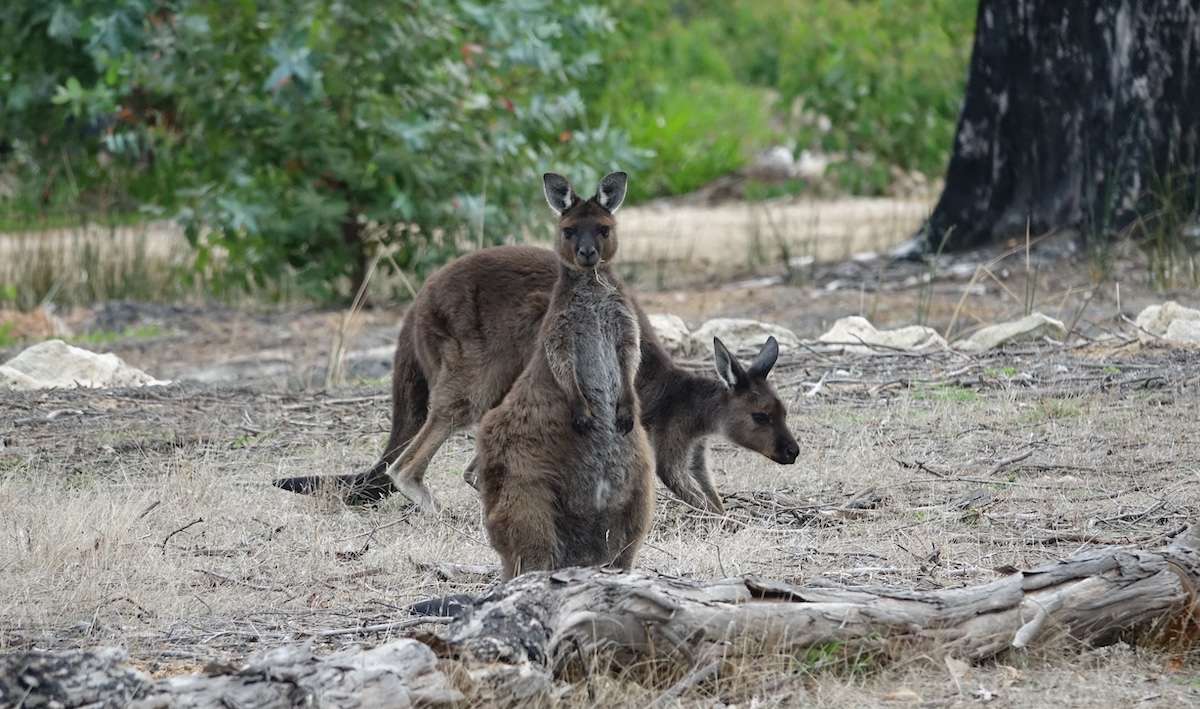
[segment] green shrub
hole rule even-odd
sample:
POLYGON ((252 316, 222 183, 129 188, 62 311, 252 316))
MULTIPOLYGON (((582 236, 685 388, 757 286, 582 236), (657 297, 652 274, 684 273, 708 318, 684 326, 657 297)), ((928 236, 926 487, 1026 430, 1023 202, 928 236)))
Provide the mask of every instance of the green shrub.
POLYGON ((636 199, 689 192, 716 178, 738 169, 754 150, 769 142, 770 128, 765 92, 756 88, 698 80, 679 86, 665 87, 663 92, 646 103, 634 103, 619 114, 619 123, 629 134, 634 144, 653 151, 655 158, 631 185, 631 198, 636 199))
POLYGON ((584 184, 616 166, 636 171, 643 155, 604 122, 588 124, 577 84, 586 83, 601 59, 596 49, 614 25, 604 9, 581 2, 513 0, 473 3, 378 3, 371 0, 247 0, 234 4, 219 0, 56 2, 26 0, 9 9, 9 37, 35 45, 35 56, 46 56, 45 71, 20 74, 22 61, 1 57, 0 76, 32 98, 5 108, 6 128, 36 115, 53 127, 76 123, 99 126, 97 135, 17 129, 9 134, 41 164, 64 145, 92 157, 90 164, 124 164, 129 170, 108 175, 137 193, 151 174, 143 199, 169 213, 178 210, 197 253, 196 272, 208 274, 219 261, 218 277, 249 288, 290 275, 318 298, 352 295, 379 247, 392 255, 380 267, 420 268, 451 256, 462 239, 497 241, 529 228, 532 213, 544 223, 537 173, 554 166, 584 184), (369 222, 406 225, 401 229, 367 230, 369 222), (55 64, 52 49, 72 58, 55 64))
POLYGON ((889 164, 940 174, 949 155, 964 88, 974 25, 975 3, 952 0, 849 2, 842 0, 807 1, 794 3, 789 21, 781 21, 779 87, 785 98, 799 97, 810 114, 829 118, 828 130, 812 124, 801 127, 800 142, 817 144, 829 150, 867 152, 889 164))
MULTIPOLYGON (((690 191, 741 166, 772 143, 846 153, 832 175, 848 191, 874 193, 887 187, 891 165, 938 174, 951 146, 971 42, 974 4, 960 0, 882 0, 678 1, 496 0, 383 3, 361 0, 11 0, 0 5, 0 46, 0 77, 0 177, 19 176, 16 194, 0 206, 0 220, 54 224, 103 214, 108 223, 148 217, 181 217, 196 251, 193 272, 208 288, 258 290, 279 282, 295 283, 317 298, 347 297, 381 253, 380 267, 422 271, 452 256, 461 242, 498 242, 545 223, 536 175, 551 166, 585 185, 614 167, 632 171, 630 202, 690 191)), ((762 197, 803 188, 799 183, 754 192, 762 197)))
POLYGON ((656 150, 648 194, 632 192, 632 199, 683 192, 742 165, 757 152, 776 142, 848 155, 833 177, 842 188, 855 193, 877 193, 889 185, 891 165, 938 175, 943 170, 951 147, 972 44, 975 4, 958 0, 856 2, 852 0, 790 0, 735 3, 704 0, 684 4, 660 0, 635 0, 618 6, 619 41, 607 46, 607 62, 621 67, 620 76, 587 94, 592 111, 606 114, 633 135, 635 143, 656 150), (711 148, 716 152, 710 160, 681 159, 711 148), (646 126, 646 117, 663 117, 666 128, 646 126))

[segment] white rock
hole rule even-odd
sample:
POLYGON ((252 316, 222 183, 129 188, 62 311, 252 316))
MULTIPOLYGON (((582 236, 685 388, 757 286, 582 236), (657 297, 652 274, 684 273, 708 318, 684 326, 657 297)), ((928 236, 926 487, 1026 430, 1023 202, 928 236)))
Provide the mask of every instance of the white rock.
POLYGON ((69 345, 60 340, 49 340, 30 347, 0 367, 0 387, 18 390, 85 387, 90 388, 133 387, 168 384, 169 382, 157 380, 140 370, 128 365, 114 354, 98 354, 69 345))
POLYGON ((1174 320, 1169 324, 1165 337, 1168 342, 1175 344, 1200 345, 1200 320, 1174 320))
POLYGON ((691 354, 691 347, 692 343, 691 334, 685 322, 678 316, 671 314, 648 314, 647 317, 657 336, 662 345, 673 355, 684 356, 691 354))
POLYGON ((948 344, 938 333, 931 328, 923 326, 911 326, 890 330, 878 330, 865 318, 858 316, 849 316, 837 320, 830 330, 817 338, 820 342, 840 345, 845 352, 858 353, 885 353, 893 350, 916 351, 945 348, 948 344))
POLYGON ((718 318, 706 322, 692 334, 693 352, 706 355, 712 353, 713 337, 719 337, 728 349, 735 354, 750 355, 757 354, 769 337, 774 336, 782 350, 799 348, 800 341, 793 331, 781 326, 749 319, 718 318))
POLYGON ((1039 312, 1035 312, 1020 319, 983 328, 968 338, 955 343, 955 348, 968 352, 982 352, 1005 344, 1037 340, 1046 337, 1062 340, 1067 334, 1065 326, 1062 322, 1039 312))
POLYGON ((1170 344, 1200 344, 1200 310, 1185 307, 1173 301, 1169 301, 1160 305, 1152 305, 1145 308, 1137 317, 1136 323, 1139 328, 1138 336, 1145 343, 1165 341, 1170 344))

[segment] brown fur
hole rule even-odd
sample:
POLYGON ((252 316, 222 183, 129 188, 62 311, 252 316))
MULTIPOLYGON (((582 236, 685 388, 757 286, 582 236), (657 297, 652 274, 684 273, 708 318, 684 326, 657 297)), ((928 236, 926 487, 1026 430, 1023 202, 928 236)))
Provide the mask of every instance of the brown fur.
MULTIPOLYGON (((436 435, 436 445, 427 446, 429 458, 451 433, 476 423, 486 411, 498 404, 530 358, 558 271, 559 258, 550 250, 529 246, 501 246, 478 251, 451 262, 429 278, 410 308, 397 340, 392 381, 392 428, 380 460, 363 473, 329 477, 311 476, 281 479, 274 484, 291 491, 311 494, 332 482, 350 504, 372 503, 398 491, 386 472, 413 438, 424 429, 426 437, 436 435), (436 404, 455 415, 439 414, 439 419, 451 419, 452 426, 425 427, 436 404)), ((658 340, 643 311, 633 302, 641 333, 641 360, 636 383, 643 421, 655 452, 657 476, 678 498, 695 507, 719 513, 724 509, 704 461, 704 437, 716 434, 785 465, 793 462, 797 448, 786 422, 786 410, 765 376, 750 377, 746 387, 728 387, 715 379, 694 374, 676 366, 658 340), (753 413, 771 415, 770 424, 755 423, 753 413)))
POLYGON ((613 564, 630 568, 653 515, 653 463, 648 438, 639 420, 634 384, 640 357, 639 326, 632 305, 608 269, 618 247, 615 225, 608 210, 594 198, 571 206, 560 216, 559 275, 530 361, 501 403, 483 416, 476 445, 486 526, 490 540, 502 558, 504 579, 527 571, 577 565, 613 564))

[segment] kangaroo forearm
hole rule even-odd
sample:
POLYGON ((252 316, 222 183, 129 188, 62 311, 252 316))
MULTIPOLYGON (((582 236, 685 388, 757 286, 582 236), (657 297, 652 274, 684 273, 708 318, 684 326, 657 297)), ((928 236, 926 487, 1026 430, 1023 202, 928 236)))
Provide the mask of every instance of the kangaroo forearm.
POLYGON ((565 337, 557 337, 552 339, 548 339, 545 345, 545 352, 549 369, 555 382, 567 398, 573 402, 581 400, 585 401, 579 382, 574 359, 572 355, 573 347, 571 342, 565 337))
POLYGON ((622 394, 627 397, 632 397, 635 389, 635 382, 641 356, 640 331, 637 321, 631 314, 625 323, 617 343, 617 352, 619 365, 622 373, 622 394))

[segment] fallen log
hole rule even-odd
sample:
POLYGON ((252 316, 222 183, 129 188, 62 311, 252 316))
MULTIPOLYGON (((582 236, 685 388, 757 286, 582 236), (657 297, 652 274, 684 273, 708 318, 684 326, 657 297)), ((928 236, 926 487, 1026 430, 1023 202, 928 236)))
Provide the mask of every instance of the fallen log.
POLYGON ((144 709, 165 709, 169 707, 291 707, 305 705, 328 707, 425 707, 450 706, 464 699, 437 666, 437 658, 427 646, 412 639, 400 639, 366 650, 355 649, 319 658, 307 646, 288 646, 269 650, 253 657, 243 667, 214 670, 215 674, 174 677, 156 680, 125 665, 125 652, 111 648, 93 651, 15 653, 0 659, 0 707, 92 707, 144 709))
POLYGON ((462 702, 509 705, 549 699, 563 687, 558 681, 581 671, 602 671, 611 663, 624 667, 636 662, 690 672, 681 686, 690 686, 717 674, 724 660, 801 651, 831 645, 887 658, 908 650, 980 662, 1015 648, 1052 648, 1071 643, 1105 644, 1119 639, 1170 644, 1182 649, 1197 639, 1197 587, 1200 582, 1200 534, 1189 528, 1159 551, 1107 546, 978 586, 933 591, 795 585, 749 577, 700 582, 648 573, 585 568, 525 574, 466 606, 462 616, 436 634, 318 657, 306 646, 287 646, 256 655, 246 665, 197 676, 152 679, 128 667, 120 650, 14 653, 0 659, 0 706, 287 707, 303 703, 328 707, 444 706, 462 702))
POLYGON ((702 582, 637 572, 621 573, 591 567, 524 575, 500 587, 471 606, 439 636, 439 652, 473 663, 529 663, 562 673, 565 664, 580 660, 594 668, 598 660, 627 664, 645 660, 666 661, 690 667, 740 650, 767 654, 788 653, 833 643, 869 653, 892 653, 902 646, 979 662, 1013 648, 1048 647, 1066 640, 1101 645, 1149 631, 1155 641, 1185 643, 1197 638, 1196 592, 1200 579, 1200 534, 1189 528, 1174 538, 1168 547, 1154 552, 1123 547, 1105 547, 1086 551, 1064 561, 1012 574, 986 585, 924 592, 893 588, 802 587, 751 577, 702 582))

